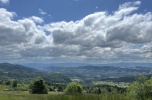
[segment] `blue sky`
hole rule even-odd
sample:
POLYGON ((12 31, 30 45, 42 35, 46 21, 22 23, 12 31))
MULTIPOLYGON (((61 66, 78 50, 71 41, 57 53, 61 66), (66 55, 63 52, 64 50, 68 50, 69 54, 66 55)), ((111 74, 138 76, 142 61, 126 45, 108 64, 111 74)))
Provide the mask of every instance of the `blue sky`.
POLYGON ((152 21, 152 0, 138 0, 140 1, 132 0, 114 0, 110 1, 106 0, 44 0, 0 0, 0 62, 23 63, 34 63, 38 62, 42 63, 61 62, 75 62, 98 63, 128 62, 152 62, 152 21))
MULTIPOLYGON (((104 11, 108 11, 106 12, 112 13, 112 11, 117 10, 119 5, 120 5, 126 2, 126 0, 114 0, 110 1, 100 0, 48 0, 44 1, 42 0, 34 1, 28 0, 24 1, 18 0, 10 0, 9 3, 10 4, 2 5, 0 6, 3 7, 9 10, 10 11, 16 12, 18 16, 18 18, 34 16, 39 16, 44 18, 46 24, 47 23, 59 21, 74 21, 79 20, 86 16, 95 12, 104 11), (40 9, 48 14, 45 15, 40 15, 39 13, 39 9, 40 9)), ((152 7, 151 6, 152 1, 150 0, 141 0, 142 2, 138 11, 137 12, 151 11, 152 7)), ((127 2, 130 2, 135 1, 137 0, 127 0, 127 2)))

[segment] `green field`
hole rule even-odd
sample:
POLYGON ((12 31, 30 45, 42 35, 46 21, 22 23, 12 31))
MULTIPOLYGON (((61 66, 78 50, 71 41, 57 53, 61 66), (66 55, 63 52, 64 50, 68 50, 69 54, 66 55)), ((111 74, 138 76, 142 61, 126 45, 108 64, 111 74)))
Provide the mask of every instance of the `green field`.
POLYGON ((4 85, 0 85, 0 100, 131 100, 131 99, 126 97, 125 95, 121 94, 116 94, 112 93, 104 94, 96 95, 98 94, 85 94, 74 96, 70 95, 66 95, 62 92, 49 92, 49 94, 31 94, 27 91, 3 91, 4 89, 9 88, 11 87, 4 85))
POLYGON ((131 100, 131 99, 126 97, 126 96, 118 94, 105 94, 97 95, 89 94, 85 94, 77 96, 73 96, 61 94, 52 93, 45 95, 47 94, 43 95, 45 94, 37 95, 29 94, 26 92, 22 93, 24 92, 16 92, 8 93, 10 92, 6 93, 7 92, 3 93, 1 91, 0 98, 2 100, 131 100))

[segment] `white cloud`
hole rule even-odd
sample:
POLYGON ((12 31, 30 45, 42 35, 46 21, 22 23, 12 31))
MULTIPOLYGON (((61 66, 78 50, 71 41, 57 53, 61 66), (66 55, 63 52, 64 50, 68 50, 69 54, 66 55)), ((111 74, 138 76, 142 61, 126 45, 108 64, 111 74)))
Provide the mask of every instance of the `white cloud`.
POLYGON ((129 14, 134 11, 136 11, 141 3, 140 1, 137 1, 133 2, 128 2, 122 5, 120 5, 118 11, 115 12, 114 15, 120 18, 121 18, 129 14))
POLYGON ((0 8, 0 21, 1 23, 10 22, 16 14, 13 12, 9 12, 5 9, 4 8, 0 8))
POLYGON ((6 4, 9 3, 9 0, 0 0, 0 1, 2 4, 6 4))
MULTIPOLYGON (((149 12, 144 14, 140 14, 132 13, 139 9, 140 1, 135 1, 137 2, 132 2, 126 3, 118 7, 120 8, 112 14, 110 16, 108 13, 104 12, 97 12, 93 14, 91 14, 87 16, 81 20, 74 22, 73 21, 69 22, 63 22, 65 21, 50 24, 45 26, 46 30, 52 33, 53 41, 54 39, 54 44, 59 45, 75 45, 79 46, 79 48, 80 52, 76 55, 83 56, 81 55, 88 57, 99 57, 103 58, 107 57, 110 58, 121 57, 125 56, 125 57, 129 56, 136 57, 135 55, 131 55, 135 53, 135 48, 131 48, 129 47, 133 44, 144 44, 148 43, 152 41, 151 37, 152 37, 151 31, 152 32, 151 26, 152 28, 152 13, 149 12), (119 55, 118 55, 120 51, 123 53, 119 55), (106 51, 110 49, 110 51, 106 51), (128 53, 125 52, 128 51, 128 53)), ((142 50, 136 50, 136 54, 140 53, 137 55, 143 57, 143 54, 141 54, 142 50)))
POLYGON ((44 22, 43 19, 35 16, 31 16, 33 17, 30 17, 30 19, 37 23, 43 23, 44 22))
POLYGON ((74 22, 75 21, 65 22, 66 21, 50 23, 43 26, 39 23, 43 23, 43 19, 35 16, 14 21, 13 18, 15 14, 14 12, 10 12, 5 9, 1 8, 0 11, 0 57, 5 56, 5 58, 9 57, 11 58, 13 57, 17 59, 36 59, 48 61, 53 59, 58 60, 64 59, 71 60, 69 59, 76 60, 99 60, 97 61, 106 60, 114 61, 119 60, 129 60, 127 59, 133 60, 150 59, 152 56, 152 45, 151 47, 152 39, 152 12, 148 12, 143 14, 133 13, 138 9, 141 2, 137 1, 138 2, 132 2, 126 3, 120 6, 118 10, 114 11, 113 14, 109 14, 106 12, 98 12, 88 15, 82 19, 74 22), (50 32, 50 35, 46 35, 46 33, 50 32))
POLYGON ((39 14, 44 15, 48 14, 47 13, 41 9, 39 7, 38 11, 39 9, 39 14))
POLYGON ((5 55, 6 56, 21 56, 20 52, 25 50, 29 48, 34 48, 32 49, 38 48, 42 48, 48 44, 49 42, 49 38, 47 37, 46 36, 44 32, 39 29, 38 30, 38 25, 35 23, 39 23, 44 21, 42 19, 37 17, 33 17, 21 19, 17 21, 14 21, 13 18, 14 13, 13 12, 9 12, 5 9, 1 8, 3 9, 0 9, 0 28, 0 53, 5 55), (35 48, 32 47, 36 46, 35 47, 35 48))

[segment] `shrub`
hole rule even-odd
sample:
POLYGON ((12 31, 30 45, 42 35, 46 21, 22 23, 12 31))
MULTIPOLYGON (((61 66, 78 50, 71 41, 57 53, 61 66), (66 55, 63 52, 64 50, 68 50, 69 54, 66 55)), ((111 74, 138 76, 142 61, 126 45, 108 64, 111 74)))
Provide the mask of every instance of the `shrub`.
POLYGON ((131 84, 131 85, 128 89, 128 94, 130 97, 135 99, 136 100, 151 100, 152 96, 152 78, 149 80, 148 81, 146 76, 139 76, 135 82, 131 84))
POLYGON ((65 90, 65 93, 68 95, 77 95, 82 94, 82 89, 81 85, 75 82, 72 82, 68 84, 65 90))
POLYGON ((17 80, 14 80, 12 84, 13 89, 14 88, 17 87, 17 80))
POLYGON ((7 80, 9 81, 5 81, 5 85, 11 85, 11 81, 7 80))

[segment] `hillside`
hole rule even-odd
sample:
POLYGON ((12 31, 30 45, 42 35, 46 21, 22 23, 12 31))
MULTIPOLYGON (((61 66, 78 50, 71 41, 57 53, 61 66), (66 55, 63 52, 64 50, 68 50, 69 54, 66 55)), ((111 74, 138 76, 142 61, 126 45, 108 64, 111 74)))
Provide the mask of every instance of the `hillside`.
POLYGON ((150 67, 123 67, 107 66, 90 66, 74 67, 55 67, 52 66, 48 67, 42 67, 38 69, 49 71, 47 72, 56 72, 60 73, 65 74, 71 78, 74 79, 78 79, 86 81, 90 80, 91 81, 104 81, 102 80, 107 81, 105 80, 110 81, 126 81, 124 82, 132 80, 136 77, 133 76, 142 75, 148 75, 152 74, 152 68, 150 67))
POLYGON ((0 80, 16 79, 16 80, 24 82, 28 82, 32 79, 36 77, 40 77, 44 78, 47 82, 58 83, 67 83, 71 81, 68 77, 62 74, 56 73, 51 73, 43 71, 38 70, 33 68, 29 68, 21 65, 17 65, 6 63, 0 63, 0 80))
POLYGON ((44 78, 47 82, 58 83, 67 83, 71 81, 70 79, 76 79, 81 80, 85 82, 98 81, 107 81, 124 82, 130 82, 134 80, 137 75, 151 75, 152 73, 152 68, 150 67, 123 67, 105 66, 91 66, 73 67, 58 67, 54 66, 42 67, 36 67, 37 69, 26 67, 21 65, 17 65, 6 63, 1 63, 0 66, 0 80, 16 79, 20 81, 28 82, 32 79, 36 77, 40 77, 44 78))

